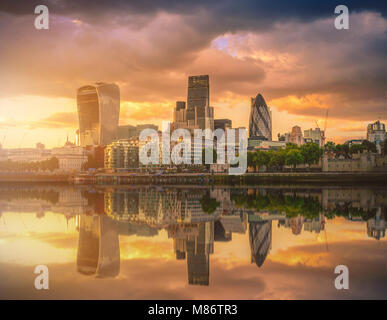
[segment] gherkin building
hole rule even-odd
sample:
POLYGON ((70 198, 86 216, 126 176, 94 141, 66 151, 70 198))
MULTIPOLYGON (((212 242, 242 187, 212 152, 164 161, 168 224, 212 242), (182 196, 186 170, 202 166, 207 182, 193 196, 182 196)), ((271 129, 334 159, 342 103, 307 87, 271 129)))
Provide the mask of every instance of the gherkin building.
POLYGON ((249 138, 262 138, 266 139, 270 141, 272 140, 272 122, 271 111, 266 104, 265 100, 261 94, 257 94, 256 98, 251 98, 251 107, 249 123, 249 138))

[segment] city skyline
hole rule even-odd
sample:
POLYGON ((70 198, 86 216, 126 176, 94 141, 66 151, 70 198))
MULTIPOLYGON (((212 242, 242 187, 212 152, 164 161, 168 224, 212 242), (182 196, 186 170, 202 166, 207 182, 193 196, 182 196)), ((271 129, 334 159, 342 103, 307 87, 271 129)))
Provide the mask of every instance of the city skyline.
POLYGON ((157 4, 141 7, 116 0, 119 10, 102 3, 89 11, 89 5, 49 1, 50 17, 50 30, 35 30, 33 24, 33 6, 17 3, 0 6, 0 39, 8 45, 0 54, 0 86, 0 143, 6 148, 30 147, 41 141, 49 148, 65 144, 67 134, 72 142, 78 128, 76 90, 83 85, 100 81, 115 83, 121 88, 121 103, 120 125, 151 123, 158 125, 164 120, 171 120, 176 101, 183 101, 187 98, 186 80, 189 75, 209 74, 211 81, 211 104, 218 119, 232 119, 234 127, 248 127, 251 97, 260 91, 272 111, 273 138, 279 133, 290 132, 293 126, 298 125, 304 130, 323 125, 326 108, 330 109, 326 138, 337 142, 366 137, 367 125, 376 121, 387 122, 386 94, 387 67, 384 55, 387 33, 386 7, 350 3, 350 29, 337 31, 334 27, 334 5, 327 3, 316 9, 310 4, 302 2, 304 11, 291 10, 285 1, 277 3, 275 8, 265 1, 247 3, 237 9, 234 3, 225 0, 220 6, 213 3, 157 4))

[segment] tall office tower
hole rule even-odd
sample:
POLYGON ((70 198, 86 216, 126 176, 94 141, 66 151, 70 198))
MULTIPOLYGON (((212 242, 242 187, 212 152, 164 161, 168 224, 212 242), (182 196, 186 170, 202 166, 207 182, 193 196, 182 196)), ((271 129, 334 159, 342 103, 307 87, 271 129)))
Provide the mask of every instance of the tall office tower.
POLYGON ((221 129, 225 131, 228 129, 232 128, 232 120, 228 119, 215 119, 214 122, 214 129, 221 129))
POLYGON ((77 90, 77 101, 79 121, 80 142, 81 146, 92 145, 107 145, 116 139, 119 119, 120 105, 120 94, 119 87, 115 84, 109 84, 100 82, 95 85, 87 85, 82 87, 77 90))
POLYGON ((251 253, 251 262, 255 262, 258 267, 262 266, 271 248, 272 238, 272 221, 263 221, 261 222, 251 222, 249 225, 249 238, 251 253))
POLYGON ((201 129, 214 129, 214 114, 213 107, 210 107, 209 92, 209 75, 200 75, 198 76, 190 76, 188 79, 188 88, 187 105, 186 118, 188 126, 192 126, 197 125, 201 129))
POLYGON ((270 141, 272 140, 272 120, 271 111, 266 104, 265 100, 261 94, 257 94, 256 98, 251 98, 251 108, 249 124, 249 138, 258 137, 263 137, 270 141))
POLYGON ((176 106, 174 110, 174 114, 173 119, 174 122, 185 123, 186 121, 186 105, 185 101, 176 101, 176 106))

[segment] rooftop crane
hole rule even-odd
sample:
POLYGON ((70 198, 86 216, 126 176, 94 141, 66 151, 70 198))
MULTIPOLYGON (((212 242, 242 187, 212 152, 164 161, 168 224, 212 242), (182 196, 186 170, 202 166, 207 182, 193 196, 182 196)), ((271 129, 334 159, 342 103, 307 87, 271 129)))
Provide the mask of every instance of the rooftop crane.
POLYGON ((7 136, 8 128, 6 130, 2 141, 1 144, 2 145, 4 146, 4 143, 7 136))
POLYGON ((325 142, 326 134, 327 126, 328 116, 329 110, 327 107, 325 115, 324 130, 324 144, 325 146, 325 142))

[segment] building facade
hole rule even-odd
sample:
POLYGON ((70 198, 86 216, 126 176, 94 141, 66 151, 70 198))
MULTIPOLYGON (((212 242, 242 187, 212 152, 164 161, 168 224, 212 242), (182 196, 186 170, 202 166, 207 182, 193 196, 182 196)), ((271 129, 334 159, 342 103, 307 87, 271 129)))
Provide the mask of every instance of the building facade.
POLYGON ((291 143, 293 143, 299 146, 304 144, 304 137, 302 133, 301 128, 298 126, 294 126, 290 134, 289 141, 291 143))
POLYGON ((36 143, 36 148, 24 148, 8 149, 6 153, 7 153, 7 160, 10 160, 16 162, 35 162, 48 160, 52 157, 52 153, 50 149, 46 149, 44 145, 40 143, 36 143))
POLYGON ((58 158, 59 170, 64 171, 82 171, 82 165, 87 161, 87 157, 85 148, 75 145, 67 141, 63 147, 55 148, 52 149, 52 156, 58 158))
POLYGON ((138 137, 134 137, 136 138, 118 140, 108 145, 105 149, 105 168, 114 170, 119 169, 134 169, 139 167, 139 141, 138 137))
POLYGON ((228 119, 215 119, 214 122, 214 129, 221 129, 225 131, 228 129, 232 128, 232 120, 228 119))
POLYGON ((249 123, 249 138, 260 136, 264 136, 267 140, 272 141, 272 116, 271 111, 266 104, 265 100, 261 94, 257 94, 256 98, 251 98, 251 107, 249 123))
MULTIPOLYGON (((192 126, 197 125, 201 130, 208 129, 214 130, 214 109, 210 106, 209 75, 200 75, 198 76, 190 76, 188 79, 188 87, 187 104, 186 115, 187 125, 192 126)), ((182 108, 184 105, 177 105, 177 107, 182 108)))
POLYGON ((77 102, 79 121, 79 128, 80 142, 81 146, 94 145, 107 145, 116 139, 119 119, 120 107, 120 94, 119 87, 115 84, 109 84, 100 82, 93 85, 87 85, 78 89, 77 94, 77 102))
POLYGON ((305 143, 312 142, 317 144, 321 147, 324 147, 325 136, 324 135, 324 131, 319 128, 315 128, 315 129, 304 130, 304 139, 305 143))
POLYGON ((130 125, 128 125, 118 126, 118 129, 117 140, 124 139, 129 139, 139 137, 140 134, 142 130, 148 129, 152 129, 158 131, 158 126, 153 124, 141 124, 136 126, 130 125))
POLYGON ((381 153, 381 145, 385 140, 387 137, 385 128, 385 124, 384 124, 379 121, 374 122, 376 123, 372 123, 367 126, 367 140, 374 143, 377 147, 378 152, 381 153))

